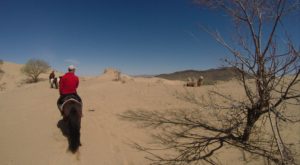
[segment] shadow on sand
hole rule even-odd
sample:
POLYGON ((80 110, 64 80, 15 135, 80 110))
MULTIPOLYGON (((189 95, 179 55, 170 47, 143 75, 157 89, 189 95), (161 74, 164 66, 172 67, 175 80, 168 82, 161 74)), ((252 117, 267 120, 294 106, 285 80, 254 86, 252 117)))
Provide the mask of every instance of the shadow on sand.
POLYGON ((69 127, 68 122, 63 120, 64 119, 62 119, 58 121, 57 126, 61 131, 64 136, 68 139, 68 150, 72 152, 72 153, 76 153, 76 150, 77 152, 79 146, 81 146, 81 143, 80 142, 75 144, 75 147, 74 144, 74 139, 70 138, 72 137, 70 131, 69 127))
POLYGON ((57 126, 61 131, 63 135, 67 138, 69 138, 69 133, 70 135, 68 127, 68 123, 62 119, 58 121, 57 126))

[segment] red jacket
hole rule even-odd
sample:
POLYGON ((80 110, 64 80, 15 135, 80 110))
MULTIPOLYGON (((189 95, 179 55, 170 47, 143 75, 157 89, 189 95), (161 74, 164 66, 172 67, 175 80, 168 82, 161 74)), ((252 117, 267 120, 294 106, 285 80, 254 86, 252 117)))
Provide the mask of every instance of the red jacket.
POLYGON ((68 94, 77 93, 77 91, 76 90, 79 84, 79 80, 77 76, 73 73, 71 72, 66 73, 60 80, 59 85, 59 90, 60 94, 68 94))

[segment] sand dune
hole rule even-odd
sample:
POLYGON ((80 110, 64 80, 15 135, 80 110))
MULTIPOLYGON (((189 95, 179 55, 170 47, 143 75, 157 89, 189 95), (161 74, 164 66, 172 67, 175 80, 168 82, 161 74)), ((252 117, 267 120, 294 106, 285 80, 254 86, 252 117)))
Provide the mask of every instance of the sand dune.
MULTIPOLYGON (((190 90, 183 87, 183 82, 177 81, 171 81, 158 78, 134 78, 127 75, 121 74, 122 81, 111 81, 115 76, 113 72, 107 72, 102 75, 88 78, 84 77, 80 77, 80 86, 78 91, 82 98, 84 103, 81 134, 82 145, 77 153, 73 154, 67 151, 68 144, 66 139, 57 125, 61 118, 56 106, 56 101, 59 95, 57 89, 51 89, 47 79, 48 74, 42 75, 43 81, 33 84, 25 84, 21 82, 26 78, 19 72, 21 65, 5 62, 2 68, 5 73, 0 83, 6 83, 5 90, 0 92, 0 119, 1 123, 0 146, 0 165, 39 165, 43 164, 56 165, 74 164, 83 165, 143 165, 149 163, 144 158, 145 154, 132 149, 128 144, 131 141, 146 143, 151 140, 146 130, 137 128, 135 124, 118 119, 118 115, 128 110, 135 110, 139 109, 152 110, 163 110, 175 108, 193 108, 193 104, 185 102, 177 98, 175 93, 190 90)), ((229 153, 220 153, 220 157, 224 164, 245 164, 241 160, 241 153, 237 151, 229 153)), ((226 92, 241 91, 236 82, 227 82, 219 85, 226 92)), ((204 95, 213 86, 202 86, 204 87, 191 89, 196 93, 204 95)), ((296 131, 292 129, 286 131, 291 134, 295 137, 300 134, 300 128, 298 124, 296 131)), ((257 162, 251 162, 247 164, 257 164, 257 162)), ((294 142, 299 143, 300 137, 294 142)))

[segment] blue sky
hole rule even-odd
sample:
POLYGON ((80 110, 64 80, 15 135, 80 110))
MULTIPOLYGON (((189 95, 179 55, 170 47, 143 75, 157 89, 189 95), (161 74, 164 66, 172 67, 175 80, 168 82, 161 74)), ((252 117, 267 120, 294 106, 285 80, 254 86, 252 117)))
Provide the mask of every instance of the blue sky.
MULTIPOLYGON (((65 72, 68 65, 75 64, 79 75, 100 75, 106 67, 114 67, 127 74, 134 75, 168 73, 188 69, 201 70, 220 67, 222 63, 220 59, 229 54, 224 48, 217 44, 211 36, 199 28, 200 24, 208 26, 213 29, 217 29, 225 37, 234 31, 227 16, 217 12, 199 8, 191 0, 70 0, 0 0, 0 58, 7 62, 24 63, 31 58, 37 58, 45 60, 54 68, 65 72)), ((294 31, 300 27, 299 18, 293 26, 294 31)), ((300 38, 299 33, 295 37, 300 38)))

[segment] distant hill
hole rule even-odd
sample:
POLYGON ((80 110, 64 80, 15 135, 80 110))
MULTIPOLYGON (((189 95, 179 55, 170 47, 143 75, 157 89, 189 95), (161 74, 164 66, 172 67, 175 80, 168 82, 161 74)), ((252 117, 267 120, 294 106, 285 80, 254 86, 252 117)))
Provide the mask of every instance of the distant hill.
POLYGON ((180 71, 168 74, 161 74, 154 77, 156 77, 163 78, 171 80, 177 80, 186 81, 189 77, 197 79, 201 76, 205 77, 204 78, 204 84, 213 84, 217 81, 225 81, 230 80, 239 75, 235 69, 231 67, 224 67, 222 68, 205 70, 204 71, 190 70, 180 71))

